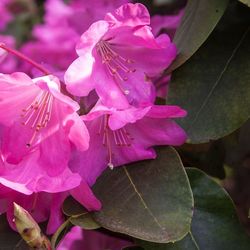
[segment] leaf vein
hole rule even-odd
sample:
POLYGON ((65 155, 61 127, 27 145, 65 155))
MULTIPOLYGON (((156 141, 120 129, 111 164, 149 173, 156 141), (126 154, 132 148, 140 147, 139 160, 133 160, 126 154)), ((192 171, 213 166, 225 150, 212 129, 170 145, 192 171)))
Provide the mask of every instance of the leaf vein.
POLYGON ((145 208, 149 213, 155 222, 161 229, 161 230, 165 231, 167 235, 167 232, 166 232, 164 227, 162 227, 162 226, 154 215, 145 202, 142 196, 138 190, 133 182, 133 181, 126 167, 124 165, 124 168, 123 168, 132 186, 142 203, 145 208))

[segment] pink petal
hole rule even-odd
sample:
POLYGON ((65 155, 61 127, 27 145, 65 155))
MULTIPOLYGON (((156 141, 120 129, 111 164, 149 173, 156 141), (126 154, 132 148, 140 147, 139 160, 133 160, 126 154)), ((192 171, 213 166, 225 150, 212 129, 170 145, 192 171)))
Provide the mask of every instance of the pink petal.
MULTIPOLYGON (((165 145, 170 145, 177 146, 181 145, 186 141, 187 137, 185 131, 178 125, 174 121, 167 119, 157 119, 146 117, 143 119, 138 121, 134 127, 131 129, 133 129, 136 136, 140 142, 140 143, 146 147, 148 146, 165 145)), ((132 125, 127 125, 130 126, 132 125)))
POLYGON ((136 121, 141 119, 147 114, 151 107, 149 106, 150 107, 142 108, 138 108, 132 107, 128 109, 120 111, 116 111, 111 114, 109 118, 109 126, 112 130, 116 130, 121 128, 125 126, 126 124, 131 123, 135 123, 136 121))
POLYGON ((40 144, 40 157, 38 162, 42 167, 43 165, 46 170, 49 176, 53 177, 58 175, 62 172, 67 168, 71 150, 70 145, 68 139, 65 135, 63 127, 59 127, 58 131, 50 136, 40 144))
POLYGON ((11 75, 0 74, 0 109, 5 111, 0 113, 0 123, 9 126, 18 118, 21 116, 23 109, 27 108, 32 102, 38 94, 40 90, 39 88, 35 86, 29 77, 23 73, 15 73, 11 75))
POLYGON ((159 105, 153 105, 147 115, 148 117, 155 118, 172 118, 185 117, 187 114, 187 112, 179 107, 179 106, 160 105, 159 105))
POLYGON ((87 129, 84 123, 81 119, 78 114, 75 113, 71 115, 72 126, 71 124, 71 127, 68 121, 68 126, 70 126, 69 131, 69 140, 73 143, 74 143, 78 150, 82 151, 87 150, 87 149, 89 146, 89 134, 87 129))
POLYGON ((95 196, 88 185, 83 179, 81 183, 77 188, 71 190, 70 192, 73 197, 79 202, 87 209, 91 211, 92 210, 100 210, 101 208, 101 204, 100 202, 95 196))
POLYGON ((65 199, 68 195, 68 193, 67 192, 63 192, 63 193, 50 194, 53 195, 52 200, 50 206, 50 213, 49 220, 47 226, 46 234, 51 234, 55 233, 58 228, 64 221, 64 217, 62 213, 62 206, 65 199))
POLYGON ((100 59, 98 59, 95 64, 93 71, 94 73, 95 71, 94 79, 96 86, 96 91, 102 103, 109 107, 122 108, 127 108, 129 105, 128 101, 124 93, 124 90, 121 89, 121 87, 107 71, 106 67, 102 63, 100 59))
POLYGON ((68 91, 74 95, 79 96, 87 96, 92 89, 94 89, 94 87, 93 83, 91 79, 93 68, 94 63, 94 59, 90 53, 86 53, 85 55, 78 58, 72 63, 66 71, 65 75, 64 77, 67 88, 68 91))
POLYGON ((134 61, 133 67, 142 71, 149 76, 156 76, 169 66, 176 57, 176 48, 174 44, 169 42, 169 38, 167 35, 163 35, 157 40, 156 40, 158 44, 158 48, 151 48, 147 47, 133 46, 134 45, 119 48, 118 53, 124 57, 134 61))
POLYGON ((85 57, 86 54, 91 54, 91 53, 93 49, 99 41, 105 34, 108 30, 109 28, 109 24, 105 21, 98 21, 94 23, 93 23, 87 31, 81 36, 81 40, 80 41, 77 45, 76 49, 79 56, 81 56, 85 57))
POLYGON ((0 183, 7 187, 22 193, 26 194, 30 194, 34 192, 38 192, 42 191, 54 193, 55 192, 59 192, 71 189, 79 185, 81 179, 79 175, 73 173, 68 169, 66 169, 62 172, 56 176, 49 176, 43 166, 38 164, 39 154, 38 152, 34 152, 34 153, 25 158, 17 165, 13 165, 5 163, 4 170, 3 168, 1 172, 0 183))
POLYGON ((136 26, 149 25, 150 21, 150 16, 148 11, 146 7, 143 5, 139 3, 134 4, 130 3, 122 5, 120 8, 116 9, 114 12, 106 14, 105 20, 109 22, 114 26, 136 26))

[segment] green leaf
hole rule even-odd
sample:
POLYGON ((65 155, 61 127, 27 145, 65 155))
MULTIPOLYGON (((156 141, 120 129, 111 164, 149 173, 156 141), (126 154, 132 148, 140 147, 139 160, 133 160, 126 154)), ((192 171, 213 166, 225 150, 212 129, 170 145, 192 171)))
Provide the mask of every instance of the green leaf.
POLYGON ((183 239, 174 243, 162 244, 152 243, 144 241, 138 241, 138 244, 142 246, 144 250, 197 250, 200 248, 198 248, 196 243, 192 238, 192 236, 189 232, 183 239))
POLYGON ((238 0, 241 2, 245 4, 249 7, 250 7, 250 0, 238 0))
POLYGON ((71 216, 70 218, 70 222, 74 225, 79 226, 84 229, 87 230, 92 230, 100 228, 100 225, 97 223, 95 221, 90 213, 88 213, 78 216, 71 216))
POLYGON ((215 27, 218 22, 223 14, 228 4, 228 0, 189 0, 185 9, 185 13, 182 19, 180 27, 178 28, 174 38, 174 42, 177 46, 179 52, 177 58, 171 66, 169 72, 177 68, 190 58, 204 42, 215 27))
POLYGON ((64 223, 60 225, 60 226, 57 230, 53 235, 51 239, 51 245, 53 250, 55 250, 57 245, 63 237, 67 232, 68 227, 70 227, 71 223, 70 225, 70 221, 68 218, 64 223))
POLYGON ((68 197, 65 201, 63 205, 63 211, 65 215, 69 216, 69 221, 74 225, 82 227, 82 228, 87 230, 91 230, 95 229, 100 228, 100 225, 95 221, 90 213, 79 203, 71 197, 68 197))
POLYGON ((112 231, 123 233, 141 239, 156 242, 169 242, 178 240, 182 238, 186 235, 190 228, 192 214, 193 200, 192 195, 187 177, 179 156, 173 148, 169 147, 165 147, 158 150, 158 157, 154 160, 143 161, 126 166, 117 168, 113 170, 107 170, 98 180, 94 188, 95 193, 102 203, 103 207, 101 211, 94 213, 94 219, 103 227, 112 231))
POLYGON ((221 20, 217 27, 206 42, 188 62, 174 72, 170 86, 168 103, 179 105, 188 111, 188 116, 180 121, 180 125, 185 129, 189 137, 191 143, 200 143, 221 138, 239 128, 250 116, 250 25, 250 9, 242 5, 237 2, 233 2, 221 20))
POLYGON ((70 196, 64 201, 63 206, 63 213, 67 216, 79 216, 88 212, 82 205, 70 196))
POLYGON ((187 170, 194 197, 194 204, 195 202, 194 214, 191 227, 191 231, 184 239, 173 244, 157 244, 140 241, 140 245, 143 246, 145 250, 185 250, 183 249, 194 250, 202 249, 209 250, 220 250, 224 249, 233 250, 245 250, 250 249, 250 240, 239 223, 232 200, 225 190, 203 172, 197 169, 187 169, 187 170))

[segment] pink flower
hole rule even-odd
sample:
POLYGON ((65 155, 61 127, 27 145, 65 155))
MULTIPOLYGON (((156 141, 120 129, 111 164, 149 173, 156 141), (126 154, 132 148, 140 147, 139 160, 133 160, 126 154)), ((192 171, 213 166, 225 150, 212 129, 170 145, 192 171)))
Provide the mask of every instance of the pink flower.
POLYGON ((0 115, 0 122, 2 126, 0 135, 1 141, 0 183, 8 187, 23 193, 28 194, 41 191, 54 192, 64 191, 76 187, 82 180, 78 174, 74 173, 68 168, 68 163, 73 145, 78 151, 83 151, 88 148, 89 136, 88 132, 84 124, 76 112, 79 108, 78 104, 60 92, 60 84, 57 78, 51 75, 38 78, 32 80, 25 73, 16 73, 9 75, 0 74, 0 108, 2 111, 0 115))
POLYGON ((103 105, 99 102, 88 114, 82 117, 86 124, 90 134, 90 144, 88 150, 80 153, 76 152, 72 157, 70 164, 72 170, 79 173, 87 182, 91 187, 94 184, 96 179, 108 165, 111 168, 132 162, 147 159, 151 159, 157 157, 152 147, 156 145, 180 145, 184 143, 186 139, 186 133, 171 119, 185 116, 187 112, 176 106, 163 106, 149 105, 144 107, 138 108, 131 106, 125 110, 118 110, 114 108, 109 108, 103 105))
POLYGON ((133 244, 132 242, 112 236, 106 235, 100 232, 94 231, 83 230, 79 227, 75 225, 70 231, 62 240, 57 248, 57 250, 102 250, 106 249, 113 250, 123 249, 125 247, 132 246, 133 244))
POLYGON ((148 25, 150 24, 150 17, 146 8, 141 4, 125 4, 112 13, 108 13, 103 21, 99 21, 91 25, 89 29, 81 36, 81 40, 78 44, 76 48, 79 58, 73 62, 66 72, 65 76, 65 80, 68 90, 75 95, 80 96, 87 96, 91 90, 95 89, 101 100, 105 105, 120 108, 128 108, 130 104, 138 106, 142 103, 149 102, 153 102, 155 95, 153 86, 149 78, 157 75, 167 67, 175 57, 176 53, 176 49, 167 35, 163 35, 155 39, 148 25))

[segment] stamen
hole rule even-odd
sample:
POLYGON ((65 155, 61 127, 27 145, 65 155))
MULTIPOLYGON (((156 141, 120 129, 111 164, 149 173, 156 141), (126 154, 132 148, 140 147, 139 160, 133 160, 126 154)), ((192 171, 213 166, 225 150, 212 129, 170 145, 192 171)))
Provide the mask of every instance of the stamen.
POLYGON ((102 142, 103 146, 107 147, 108 159, 108 165, 112 170, 114 167, 113 162, 113 158, 112 145, 121 146, 127 146, 127 147, 131 146, 133 138, 131 137, 129 132, 127 131, 125 127, 115 130, 114 131, 109 128, 108 123, 109 119, 109 115, 105 115, 101 118, 100 123, 99 130, 97 134, 101 136, 102 134, 102 142))
POLYGON ((25 126, 30 126, 30 128, 34 131, 30 140, 26 145, 27 147, 31 147, 37 135, 41 129, 46 127, 48 123, 51 118, 53 101, 53 97, 49 92, 45 91, 41 91, 41 92, 31 104, 26 108, 22 110, 22 114, 21 115, 22 121, 21 123, 25 126))
MULTIPOLYGON (((108 71, 111 76, 115 77, 121 81, 127 81, 128 79, 127 74, 129 73, 133 73, 137 70, 133 68, 128 67, 130 66, 128 65, 134 63, 134 61, 127 59, 123 57, 113 50, 107 40, 101 40, 97 45, 97 50, 99 53, 102 59, 102 63, 106 65, 108 71)), ((130 93, 128 91, 128 90, 122 91, 126 94, 130 93)))

